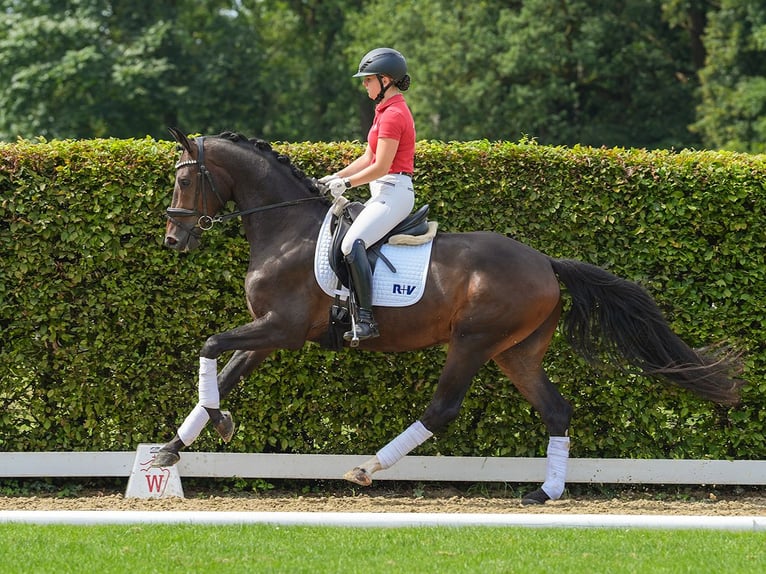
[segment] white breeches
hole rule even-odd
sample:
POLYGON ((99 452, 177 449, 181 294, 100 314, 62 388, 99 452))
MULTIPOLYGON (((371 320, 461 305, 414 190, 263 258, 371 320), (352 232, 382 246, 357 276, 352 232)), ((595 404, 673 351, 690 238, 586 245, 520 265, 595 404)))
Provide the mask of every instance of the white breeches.
POLYGON ((410 176, 389 174, 370 183, 371 198, 365 203, 364 208, 349 229, 341 245, 341 249, 344 255, 348 255, 351 251, 354 243, 358 238, 364 241, 366 247, 372 246, 412 212, 414 205, 414 189, 410 176))

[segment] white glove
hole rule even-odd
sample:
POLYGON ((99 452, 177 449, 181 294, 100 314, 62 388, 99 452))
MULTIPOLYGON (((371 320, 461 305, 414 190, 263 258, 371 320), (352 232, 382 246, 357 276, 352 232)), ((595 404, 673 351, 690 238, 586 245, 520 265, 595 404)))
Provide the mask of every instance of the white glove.
POLYGON ((351 187, 350 183, 348 178, 341 178, 337 177, 331 180, 326 184, 332 196, 336 199, 342 195, 345 191, 351 187))
POLYGON ((329 182, 340 177, 335 174, 331 174, 323 177, 318 180, 318 183, 325 185, 329 184, 329 182))

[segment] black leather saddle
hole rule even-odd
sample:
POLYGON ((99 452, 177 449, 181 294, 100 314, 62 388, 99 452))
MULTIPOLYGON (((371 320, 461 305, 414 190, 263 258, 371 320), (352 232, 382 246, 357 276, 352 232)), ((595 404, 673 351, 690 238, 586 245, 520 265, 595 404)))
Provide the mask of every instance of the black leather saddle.
MULTIPOLYGON (((331 223, 332 242, 329 253, 329 262, 331 268, 345 287, 349 287, 349 281, 348 272, 340 246, 350 226, 365 206, 359 202, 350 202, 344 207, 340 216, 334 217, 331 223)), ((367 255, 370 261, 370 265, 373 273, 378 260, 382 260, 395 273, 395 269, 381 252, 381 248, 392 236, 401 234, 415 236, 425 235, 429 229, 427 218, 430 206, 426 204, 408 216, 380 240, 367 248, 367 255)))

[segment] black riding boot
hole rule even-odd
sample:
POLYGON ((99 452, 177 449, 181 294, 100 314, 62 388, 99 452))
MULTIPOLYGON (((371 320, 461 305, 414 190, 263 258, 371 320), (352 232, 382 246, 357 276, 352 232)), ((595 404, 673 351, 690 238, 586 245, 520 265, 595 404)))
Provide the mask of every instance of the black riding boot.
POLYGON ((367 257, 365 243, 359 239, 354 242, 351 252, 345 258, 351 281, 351 286, 355 294, 356 302, 355 330, 349 331, 344 334, 344 340, 351 341, 356 339, 363 340, 380 336, 372 312, 372 273, 367 257))

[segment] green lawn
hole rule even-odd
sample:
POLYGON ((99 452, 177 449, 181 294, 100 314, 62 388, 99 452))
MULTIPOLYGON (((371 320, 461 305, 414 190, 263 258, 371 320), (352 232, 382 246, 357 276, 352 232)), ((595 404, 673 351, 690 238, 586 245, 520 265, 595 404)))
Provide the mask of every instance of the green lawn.
POLYGON ((14 524, 0 524, 0 572, 4 574, 73 573, 188 573, 283 572, 372 574, 377 573, 546 573, 561 574, 572 573, 723 573, 728 574, 766 572, 766 532, 737 532, 706 530, 676 530, 485 527, 364 528, 260 525, 162 525, 82 526, 14 524))

